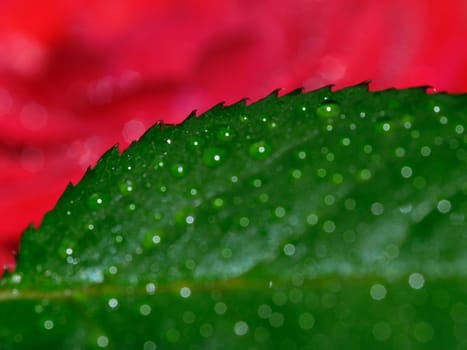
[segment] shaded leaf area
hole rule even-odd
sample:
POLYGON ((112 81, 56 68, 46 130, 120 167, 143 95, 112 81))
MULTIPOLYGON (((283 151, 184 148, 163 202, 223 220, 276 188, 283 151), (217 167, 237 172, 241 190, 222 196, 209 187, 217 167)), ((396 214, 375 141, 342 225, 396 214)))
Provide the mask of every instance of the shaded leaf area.
POLYGON ((298 92, 279 98, 275 94, 248 107, 243 102, 229 107, 217 106, 199 118, 190 117, 182 126, 155 126, 121 156, 115 148, 107 153, 76 187, 69 187, 39 230, 29 229, 23 237, 17 270, 0 281, 0 344, 6 349, 49 347, 68 349, 108 348, 125 349, 187 348, 306 349, 366 348, 413 349, 465 348, 467 341, 467 233, 465 223, 467 208, 467 172, 466 99, 464 95, 426 95, 423 89, 368 92, 365 85, 335 92, 325 89, 305 94, 298 92))

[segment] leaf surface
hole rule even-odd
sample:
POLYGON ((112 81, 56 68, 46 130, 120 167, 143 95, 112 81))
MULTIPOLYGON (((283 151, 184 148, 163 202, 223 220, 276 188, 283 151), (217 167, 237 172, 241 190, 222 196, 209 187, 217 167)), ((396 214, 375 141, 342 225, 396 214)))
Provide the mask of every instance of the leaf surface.
POLYGON ((467 236, 465 217, 467 210, 467 174, 466 97, 462 95, 427 95, 422 88, 399 91, 368 92, 365 85, 334 92, 324 89, 304 94, 298 92, 279 98, 274 94, 250 106, 240 103, 227 107, 217 106, 197 119, 193 116, 180 126, 156 125, 120 156, 116 148, 110 150, 76 187, 69 186, 54 210, 47 214, 39 230, 29 229, 23 236, 17 270, 0 281, 0 349, 54 348, 59 349, 313 349, 418 349, 461 348, 467 344, 467 236))

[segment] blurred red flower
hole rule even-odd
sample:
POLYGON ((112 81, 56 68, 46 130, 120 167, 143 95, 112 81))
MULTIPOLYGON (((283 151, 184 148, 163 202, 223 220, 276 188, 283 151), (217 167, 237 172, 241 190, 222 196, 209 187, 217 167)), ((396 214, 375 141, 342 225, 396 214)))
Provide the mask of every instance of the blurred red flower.
POLYGON ((39 224, 44 213, 52 208, 69 181, 76 183, 89 165, 93 165, 102 153, 117 142, 124 148, 158 120, 178 124, 195 108, 202 112, 221 101, 232 103, 247 97, 254 101, 279 88, 286 92, 303 86, 308 90, 334 83, 338 89, 371 79, 371 89, 425 85, 452 92, 467 91, 467 3, 462 0, 440 2, 389 0, 322 0, 258 1, 236 0, 214 1, 180 0, 59 1, 3 0, 0 7, 0 265, 14 266, 13 253, 17 248, 21 232, 30 223, 39 224))

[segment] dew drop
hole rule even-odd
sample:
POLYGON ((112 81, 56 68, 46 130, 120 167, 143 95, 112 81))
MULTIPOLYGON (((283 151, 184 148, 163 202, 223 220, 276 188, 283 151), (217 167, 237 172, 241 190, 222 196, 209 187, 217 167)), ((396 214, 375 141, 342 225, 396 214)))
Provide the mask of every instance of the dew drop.
POLYGON ((414 289, 419 289, 423 288, 425 281, 424 276, 416 271, 409 276, 408 282, 410 287, 414 289))
POLYGON ((278 218, 283 218, 286 214, 286 210, 282 207, 278 206, 280 207, 275 208, 274 213, 274 215, 278 218))
POLYGON ((104 348, 108 346, 109 344, 109 340, 107 336, 102 335, 97 338, 97 345, 102 348, 104 348))
POLYGON ((342 145, 347 146, 348 146, 352 143, 351 142, 350 138, 346 137, 341 140, 342 145))
POLYGON ((371 298, 378 301, 382 300, 386 297, 387 291, 384 285, 380 284, 375 284, 371 287, 370 292, 371 298))
POLYGON ((420 322, 414 325, 413 334, 416 340, 421 343, 427 343, 431 341, 434 335, 434 330, 432 326, 429 323, 425 322, 420 322))
POLYGON ((259 141, 254 143, 250 146, 248 151, 250 156, 254 159, 265 159, 269 156, 271 152, 271 148, 269 144, 267 142, 263 141, 259 141))
POLYGON ((182 318, 185 324, 191 324, 195 322, 196 318, 196 314, 194 312, 190 311, 185 311, 183 314, 182 318))
POLYGON ((216 314, 221 315, 225 314, 225 313, 227 310, 227 305, 225 303, 221 302, 217 302, 214 306, 214 310, 216 314))
POLYGON ((54 322, 51 320, 45 320, 43 324, 44 328, 44 329, 48 330, 52 330, 54 327, 54 322))
POLYGON ((176 178, 180 178, 184 176, 186 172, 186 169, 183 164, 176 164, 171 167, 171 174, 176 178))
POLYGON ((109 298, 107 305, 108 303, 109 308, 113 310, 117 308, 119 305, 119 303, 117 299, 115 298, 111 298, 110 300, 109 298))
POLYGON ((312 329, 315 323, 315 319, 313 315, 310 313, 305 312, 305 313, 300 314, 298 321, 300 328, 302 328, 304 330, 308 330, 312 329))
POLYGON ((403 166, 401 169, 401 173, 402 177, 406 178, 410 178, 412 176, 413 172, 412 168, 408 166, 403 166))
POLYGON ((380 341, 384 341, 389 339, 391 335, 392 332, 391 327, 387 322, 378 322, 380 323, 376 323, 373 327, 372 332, 375 338, 376 339, 380 341))
POLYGON ((146 284, 145 289, 147 294, 152 295, 154 294, 156 290, 156 284, 151 282, 146 284))
POLYGON ((339 115, 341 111, 340 105, 337 102, 329 100, 325 100, 316 110, 317 115, 322 118, 331 118, 335 117, 339 115))
POLYGON ((324 232, 329 233, 333 233, 335 231, 336 227, 335 223, 331 220, 326 220, 323 224, 323 228, 324 232))
POLYGON ((285 245, 283 249, 285 255, 289 256, 293 256, 295 254, 296 250, 296 249, 295 245, 289 243, 285 245))
POLYGON ((150 315, 152 311, 152 310, 151 306, 147 304, 144 304, 140 306, 139 311, 141 315, 146 316, 150 315))
POLYGON ((232 128, 231 128, 227 126, 223 126, 218 129, 216 133, 217 139, 222 142, 229 142, 233 140, 235 136, 235 133, 232 128))
POLYGON ((387 117, 383 117, 378 120, 377 121, 375 125, 376 129, 377 132, 385 134, 390 132, 394 127, 393 122, 387 117))
POLYGON ((229 248, 223 248, 221 252, 221 257, 224 259, 230 259, 232 256, 232 250, 229 248))
POLYGON ((203 162, 207 167, 211 168, 215 168, 219 166, 223 163, 224 163, 226 156, 226 152, 225 150, 221 148, 214 147, 206 150, 203 154, 203 162))
POLYGON ((239 336, 243 336, 247 334, 249 328, 247 323, 244 321, 239 321, 235 323, 234 328, 234 333, 239 336))
POLYGON ((188 208, 183 208, 178 211, 175 216, 175 221, 178 225, 182 226, 191 225, 195 223, 196 218, 191 208, 187 207, 188 208))
POLYGON ((245 217, 241 217, 239 220, 239 222, 240 226, 245 228, 249 226, 250 221, 249 218, 245 217))
POLYGON ((452 206, 450 201, 445 199, 443 199, 439 201, 437 205, 437 208, 440 213, 444 214, 448 213, 451 209, 452 206))
POLYGON ((132 181, 128 180, 127 179, 124 183, 120 184, 119 188, 122 195, 127 195, 131 194, 134 190, 134 185, 132 181))
POLYGON ((384 212, 384 205, 382 203, 376 202, 371 205, 371 211, 373 215, 378 216, 382 215, 384 212))
POLYGON ((191 289, 187 287, 182 287, 180 290, 180 295, 182 298, 186 298, 190 297, 191 293, 191 289))
POLYGON ((368 169, 363 169, 359 171, 358 176, 359 180, 363 181, 367 181, 371 179, 372 175, 371 171, 368 169))
POLYGON ((224 205, 224 199, 220 198, 222 197, 217 197, 212 200, 212 206, 217 209, 219 209, 223 207, 224 205))
POLYGON ((143 350, 156 350, 157 348, 157 346, 155 342, 151 341, 147 340, 149 341, 146 341, 143 345, 143 350))
POLYGON ((96 211, 103 208, 104 207, 108 204, 108 200, 106 196, 105 196, 101 193, 95 193, 91 195, 90 195, 87 200, 87 205, 90 210, 96 211))
POLYGON ((312 213, 308 215, 306 220, 308 224, 312 225, 316 225, 318 222, 318 216, 316 214, 312 213))
POLYGON ((188 143, 188 148, 194 151, 200 150, 201 148, 204 144, 204 140, 203 138, 199 136, 194 136, 196 137, 191 138, 188 143))
POLYGON ((281 313, 275 312, 270 316, 269 321, 270 325, 275 328, 279 328, 283 326, 284 322, 284 317, 281 313))

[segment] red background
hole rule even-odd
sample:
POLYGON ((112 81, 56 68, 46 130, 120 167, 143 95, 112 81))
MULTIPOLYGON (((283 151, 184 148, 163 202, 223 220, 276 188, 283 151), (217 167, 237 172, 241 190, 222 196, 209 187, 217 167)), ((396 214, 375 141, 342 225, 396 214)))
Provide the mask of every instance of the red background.
POLYGON ((214 1, 186 0, 124 0, 106 1, 2 0, 0 4, 0 265, 14 266, 13 253, 17 248, 21 232, 30 223, 39 224, 44 213, 52 208, 69 181, 76 183, 105 150, 117 142, 124 148, 158 120, 179 124, 194 108, 201 112, 222 101, 232 103, 247 97, 253 102, 280 87, 285 92, 301 87, 309 90, 333 83, 337 89, 371 80, 371 89, 431 85, 439 91, 462 92, 467 90, 467 3, 462 0, 429 1, 423 0, 316 0, 262 1, 240 0, 214 1))

